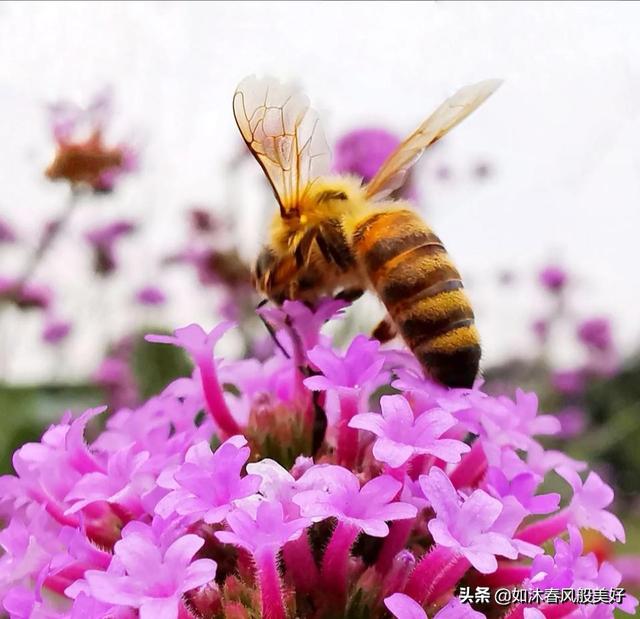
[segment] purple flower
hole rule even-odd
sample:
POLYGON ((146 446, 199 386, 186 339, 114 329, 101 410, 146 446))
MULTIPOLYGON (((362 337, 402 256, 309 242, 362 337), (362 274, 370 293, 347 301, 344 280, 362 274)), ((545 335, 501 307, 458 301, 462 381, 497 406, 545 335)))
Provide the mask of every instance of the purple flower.
POLYGON ((301 492, 292 500, 300 506, 302 515, 314 519, 322 519, 335 516, 342 523, 350 525, 372 536, 385 537, 390 531, 385 521, 401 520, 415 517, 418 511, 413 505, 394 501, 402 487, 402 483, 387 475, 383 475, 373 479, 361 487, 357 477, 345 468, 333 466, 324 468, 322 474, 332 486, 325 490, 312 490, 301 492))
POLYGON ((192 357, 198 368, 202 388, 209 413, 225 438, 239 433, 240 429, 227 404, 218 376, 216 365, 213 359, 213 350, 218 341, 233 324, 229 322, 222 322, 207 334, 200 326, 193 324, 176 330, 173 336, 157 335, 146 335, 145 340, 152 342, 170 344, 184 348, 192 357))
POLYGON ((532 322, 531 327, 534 334, 540 343, 545 343, 548 338, 550 326, 548 320, 541 318, 542 319, 537 319, 532 322))
POLYGON ((138 169, 138 153, 132 144, 122 143, 112 147, 105 146, 103 137, 111 116, 112 108, 112 96, 109 89, 105 89, 96 95, 84 109, 70 102, 61 101, 49 107, 50 122, 52 133, 57 145, 56 155, 46 171, 47 176, 52 180, 65 179, 73 185, 87 184, 97 193, 112 191, 119 176, 138 169))
POLYGON ((568 277, 566 271, 562 268, 556 265, 549 265, 540 272, 539 277, 540 284, 549 291, 553 293, 558 293, 565 287, 568 277))
POLYGON ((492 398, 480 393, 474 393, 469 396, 469 401, 471 405, 465 418, 471 430, 479 434, 483 439, 483 447, 490 461, 496 457, 496 453, 500 448, 511 447, 527 451, 537 444, 533 436, 543 434, 556 434, 560 429, 560 425, 557 419, 550 415, 538 415, 538 399, 535 393, 527 393, 517 388, 515 402, 508 398, 503 396, 492 398))
MULTIPOLYGON (((333 169, 336 173, 360 176, 364 182, 368 183, 375 175, 386 159, 400 145, 400 139, 392 133, 382 128, 364 128, 349 132, 336 143, 333 158, 333 169)), ((409 180, 402 188, 400 192, 403 197, 413 200, 417 199, 417 192, 409 180)))
POLYGON ((427 619, 427 615, 422 606, 410 597, 402 593, 396 593, 384 599, 384 604, 396 619, 427 619))
POLYGON ((282 339, 281 343, 288 349, 290 355, 293 351, 293 345, 290 334, 285 327, 289 324, 300 339, 306 352, 319 344, 321 337, 321 328, 329 319, 339 316, 341 312, 348 304, 340 299, 327 298, 321 300, 313 310, 302 302, 286 300, 281 307, 266 306, 258 310, 259 314, 271 324, 273 328, 279 330, 278 337, 282 339))
POLYGON ((171 490, 155 507, 156 513, 165 518, 174 513, 187 517, 191 522, 201 519, 208 523, 221 522, 232 509, 234 501, 245 498, 257 492, 261 481, 258 475, 247 475, 242 477, 241 472, 248 459, 250 451, 244 437, 237 436, 229 439, 213 452, 205 441, 190 448, 186 455, 184 464, 167 469, 159 476, 158 485, 171 490))
POLYGON ((459 598, 453 597, 434 617, 434 619, 486 619, 484 614, 473 609, 472 607, 465 603, 460 602, 459 598))
POLYGON ((14 231, 8 223, 0 218, 0 244, 6 244, 15 243, 17 240, 17 236, 14 231))
POLYGON ((44 285, 29 283, 22 283, 19 279, 8 278, 0 276, 0 301, 7 300, 14 303, 21 309, 29 309, 33 308, 42 309, 46 309, 51 305, 53 297, 53 292, 48 286, 44 285))
POLYGON ((48 570, 47 565, 38 572, 34 588, 32 588, 21 585, 14 587, 6 594, 2 600, 2 605, 9 614, 11 619, 64 619, 63 615, 44 599, 42 592, 44 579, 48 570))
POLYGON ((149 457, 148 451, 136 453, 131 445, 112 454, 109 459, 106 472, 90 472, 80 478, 65 497, 65 501, 69 501, 73 504, 65 513, 72 514, 94 503, 104 501, 114 504, 118 504, 132 514, 139 515, 143 510, 140 502, 141 496, 152 488, 155 480, 151 474, 145 470, 145 465, 149 457))
MULTIPOLYGON (((611 590, 619 586, 621 579, 620 573, 610 564, 606 561, 600 564, 594 552, 583 556, 583 541, 579 531, 576 527, 568 525, 569 540, 565 541, 558 537, 554 542, 555 553, 553 557, 549 555, 541 555, 535 558, 531 567, 531 575, 528 581, 530 587, 546 590, 552 588, 597 589, 607 589, 611 590)), ((616 605, 599 606, 601 612, 592 615, 593 608, 586 606, 580 608, 585 612, 579 616, 594 617, 613 617, 612 611, 616 605)), ((630 614, 634 612, 638 602, 632 595, 626 594, 622 602, 617 607, 630 614)))
POLYGON ((576 395, 582 393, 584 389, 586 376, 583 370, 579 369, 572 370, 558 370, 553 372, 551 376, 552 386, 558 391, 563 394, 570 395, 576 395))
POLYGON ((134 531, 128 534, 125 529, 121 540, 114 545, 114 560, 117 564, 118 570, 106 571, 89 570, 84 574, 90 594, 99 601, 106 603, 127 606, 140 609, 140 619, 175 619, 184 593, 208 583, 214 579, 216 572, 216 563, 209 559, 200 559, 193 561, 194 556, 204 543, 203 539, 195 535, 188 534, 178 538, 164 551, 149 537, 134 531))
MULTIPOLYGON (((206 332, 196 325, 148 339, 185 347, 197 364, 191 376, 179 378, 144 403, 113 411, 92 444, 85 442, 85 427, 102 409, 88 410, 75 420, 69 413, 45 432, 40 442, 23 445, 12 457, 16 475, 0 476, 0 519, 7 523, 0 533, 0 603, 13 617, 59 619, 91 617, 184 619, 188 616, 247 615, 282 619, 311 607, 318 616, 342 616, 359 588, 367 593, 368 612, 375 617, 388 609, 398 617, 424 619, 426 607, 440 619, 482 618, 453 594, 462 583, 503 586, 613 588, 622 580, 615 567, 584 552, 577 527, 594 527, 612 540, 624 538, 623 526, 608 510, 614 495, 596 474, 578 475, 585 465, 539 445, 536 435, 556 432, 560 426, 554 417, 539 415, 536 396, 518 391, 515 400, 483 393, 480 381, 471 389, 448 390, 425 380, 412 355, 381 353, 378 344, 361 335, 342 353, 317 333, 324 320, 293 303, 280 333, 289 333, 296 345, 295 359, 277 353, 261 363, 254 359, 227 362, 214 358, 214 347, 228 325, 206 332), (539 490, 555 469, 574 489, 568 506, 558 511, 559 495, 539 490), (397 378, 391 385, 398 395, 380 397, 380 413, 371 413, 367 397, 378 387, 386 387, 392 369, 397 378), (316 375, 306 376, 314 397, 302 384, 300 365, 307 357, 316 375), (268 424, 256 421, 261 405, 275 411, 268 424), (273 445, 289 464, 285 466, 264 456, 273 445), (382 538, 379 553, 370 554, 371 536, 382 538), (316 343, 309 353, 299 335, 308 327, 307 341, 316 343), (241 424, 249 439, 230 429, 241 424), (556 553, 542 554, 552 543, 556 553), (471 450, 462 442, 470 434, 471 450)), ((578 607, 574 613, 592 619, 612 619, 616 604, 578 607)), ((539 616, 546 608, 514 606, 514 616, 539 616)), ((112 354, 123 362, 130 356, 130 343, 125 341, 112 354)), ((637 602, 628 595, 618 607, 632 613, 637 602)), ((124 365, 104 374, 119 382, 124 365)))
POLYGON ((367 128, 350 132, 341 138, 336 144, 333 161, 333 165, 335 172, 343 174, 355 174, 362 177, 365 182, 370 181, 385 160, 399 144, 400 140, 393 134, 383 129, 375 128, 367 128))
POLYGON ((490 467, 487 473, 485 481, 488 491, 499 500, 509 496, 514 497, 523 508, 530 514, 548 514, 557 510, 560 500, 560 496, 557 492, 539 495, 534 494, 542 479, 530 472, 519 473, 509 480, 501 469, 490 467))
POLYGON ((213 354, 214 347, 221 338, 234 324, 230 322, 222 322, 207 334, 199 325, 191 324, 182 328, 176 329, 173 336, 151 334, 144 337, 147 341, 157 343, 171 344, 182 348, 193 357, 194 361, 197 363, 201 360, 210 359, 213 354))
POLYGON ((303 530, 311 524, 311 520, 307 518, 298 518, 290 520, 285 517, 282 505, 278 502, 263 501, 258 505, 255 517, 240 508, 229 513, 225 519, 232 531, 222 531, 216 533, 216 537, 224 543, 232 544, 240 547, 255 555, 266 549, 277 552, 285 543, 297 539, 301 535, 303 530))
POLYGON ((555 413, 555 416, 561 424, 561 428, 558 434, 559 437, 564 439, 571 438, 581 435, 585 430, 587 423, 587 414, 583 409, 577 406, 569 406, 555 413))
POLYGON ((496 570, 497 566, 495 555, 499 555, 514 559, 519 555, 512 542, 505 535, 491 531, 503 509, 502 503, 482 490, 476 490, 464 500, 457 492, 444 472, 434 467, 429 474, 420 477, 420 482, 425 496, 431 504, 436 514, 435 518, 429 521, 428 526, 436 544, 452 549, 461 554, 481 573, 490 573, 496 570))
POLYGON ((561 466, 555 470, 569 483, 573 490, 573 496, 568 508, 573 522, 576 526, 595 529, 612 541, 619 540, 624 542, 625 538, 624 529, 618 517, 603 509, 612 503, 614 496, 613 490, 594 472, 590 472, 584 484, 579 476, 574 470, 567 467, 561 466))
POLYGON ((97 228, 91 230, 85 233, 85 238, 94 250, 94 267, 97 273, 105 275, 114 271, 117 266, 117 261, 115 253, 115 245, 118 240, 125 236, 132 234, 136 227, 132 222, 124 220, 119 220, 110 224, 97 228))
POLYGON ((308 352, 308 358, 323 374, 305 379, 304 383, 307 388, 316 391, 341 390, 363 390, 375 384, 380 377, 384 363, 384 358, 378 354, 380 344, 377 340, 373 340, 359 334, 351 343, 344 355, 339 355, 330 348, 318 345, 308 352))
POLYGON ((42 339, 47 343, 52 344, 56 344, 64 340, 68 336, 71 331, 72 325, 70 322, 53 318, 49 318, 42 332, 42 339))
POLYGON ((577 332, 578 339, 586 346, 597 351, 604 352, 610 351, 613 346, 613 341, 610 322, 607 318, 597 317, 582 322, 578 327, 577 332))
POLYGON ((402 466, 413 456, 419 454, 429 454, 448 462, 459 462, 462 454, 470 450, 469 446, 457 440, 440 437, 457 423, 454 417, 444 411, 434 410, 424 412, 414 418, 414 414, 407 400, 402 395, 382 396, 380 403, 382 414, 368 413, 355 415, 348 424, 352 427, 370 431, 378 437, 374 442, 373 453, 376 458, 394 468, 402 466))
POLYGON ((98 177, 95 182, 93 187, 96 192, 110 192, 114 190, 119 178, 125 175, 139 170, 140 166, 140 152, 131 144, 122 143, 117 148, 119 156, 119 165, 105 169, 98 177))
POLYGON ((164 304, 166 301, 166 296, 162 290, 155 286, 145 286, 137 291, 135 297, 136 300, 139 304, 147 306, 158 306, 164 304))
MULTIPOLYGON (((396 619, 427 619, 427 615, 421 605, 407 595, 400 593, 396 593, 384 599, 385 605, 396 619)), ((434 616, 434 619, 484 619, 485 615, 471 608, 468 604, 462 604, 458 598, 454 597, 434 616)))

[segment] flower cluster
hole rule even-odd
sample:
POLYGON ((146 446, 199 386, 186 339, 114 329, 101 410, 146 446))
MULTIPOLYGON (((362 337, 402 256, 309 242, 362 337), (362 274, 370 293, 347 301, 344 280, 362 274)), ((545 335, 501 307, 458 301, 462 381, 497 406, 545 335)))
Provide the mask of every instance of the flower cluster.
MULTIPOLYGON (((582 530, 594 529, 610 539, 624 541, 624 527, 609 510, 614 494, 595 472, 584 472, 586 465, 555 451, 545 451, 537 438, 560 430, 556 418, 538 413, 536 395, 519 391, 514 399, 486 395, 479 384, 469 390, 448 390, 425 379, 411 356, 381 349, 377 342, 358 335, 344 352, 336 350, 320 331, 323 321, 342 306, 328 301, 314 313, 295 302, 270 313, 280 345, 268 360, 227 361, 215 357, 214 348, 232 324, 224 323, 208 332, 193 324, 169 336, 147 336, 150 341, 183 347, 194 361, 193 375, 176 380, 141 406, 112 411, 103 429, 89 445, 86 427, 104 416, 104 409, 90 409, 76 418, 68 414, 46 431, 39 443, 27 443, 14 454, 15 475, 0 478, 0 511, 7 525, 0 535, 0 601, 11 618, 139 617, 168 619, 181 618, 389 617, 481 618, 506 613, 510 618, 547 616, 544 605, 473 608, 455 596, 461 582, 490 586, 595 588, 619 586, 621 577, 614 567, 583 551, 582 530), (540 489, 542 482, 555 474, 566 481, 566 497, 540 489)), ((614 607, 566 605, 553 609, 554 617, 613 617, 614 607)), ((628 595, 618 607, 633 613, 637 601, 628 595)))

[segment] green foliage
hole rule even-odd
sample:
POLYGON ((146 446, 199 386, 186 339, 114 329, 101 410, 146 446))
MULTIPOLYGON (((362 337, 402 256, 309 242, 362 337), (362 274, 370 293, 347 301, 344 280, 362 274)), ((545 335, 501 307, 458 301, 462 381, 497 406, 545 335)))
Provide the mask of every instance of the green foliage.
POLYGON ((12 472, 11 458, 14 451, 25 443, 39 440, 45 428, 60 419, 64 411, 69 410, 76 412, 99 405, 103 400, 101 392, 91 385, 67 385, 63 386, 49 385, 25 386, 12 386, 0 384, 0 474, 12 472))
MULTIPOLYGON (((145 400, 161 391, 172 381, 181 376, 190 376, 193 367, 183 350, 174 346, 161 345, 147 342, 141 333, 135 340, 130 361, 138 388, 140 399, 145 400)), ((167 333, 165 329, 144 329, 144 333, 167 333)))
POLYGON ((612 378, 600 380, 589 385, 585 400, 594 429, 582 442, 581 446, 585 455, 606 462, 610 469, 620 490, 617 498, 631 500, 638 495, 640 472, 640 387, 640 356, 636 356, 628 362, 622 370, 612 378))

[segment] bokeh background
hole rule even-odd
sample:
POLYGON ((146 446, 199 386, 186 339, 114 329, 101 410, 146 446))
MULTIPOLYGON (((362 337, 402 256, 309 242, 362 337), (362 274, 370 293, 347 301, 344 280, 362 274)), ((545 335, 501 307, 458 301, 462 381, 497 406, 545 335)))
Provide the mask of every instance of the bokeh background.
MULTIPOLYGON (((389 2, 371 3, 5 2, 0 7, 0 459, 3 471, 10 467, 10 453, 68 407, 74 409, 106 400, 114 406, 134 404, 189 368, 184 359, 160 347, 146 348, 140 334, 197 322, 208 328, 223 316, 237 319, 243 328, 225 339, 220 351, 233 356, 257 355, 271 344, 252 310, 258 301, 247 282, 247 269, 262 240, 275 203, 256 164, 245 152, 231 114, 231 97, 238 81, 251 72, 297 82, 310 96, 338 158, 340 140, 361 128, 381 129, 395 141, 413 129, 441 100, 462 85, 490 77, 501 77, 505 84, 484 106, 424 156, 411 178, 413 202, 442 237, 463 274, 475 307, 485 349, 484 370, 488 389, 535 388, 546 411, 560 414, 564 432, 554 441, 574 455, 596 463, 596 469, 618 487, 618 498, 636 548, 640 485, 640 334, 637 232, 640 227, 640 3, 509 3, 389 2), (99 127, 102 147, 120 153, 118 173, 86 187, 46 177, 44 171, 65 144, 86 140, 99 127)), ((375 299, 363 299, 350 308, 335 335, 343 340, 373 325, 383 312, 375 299)))

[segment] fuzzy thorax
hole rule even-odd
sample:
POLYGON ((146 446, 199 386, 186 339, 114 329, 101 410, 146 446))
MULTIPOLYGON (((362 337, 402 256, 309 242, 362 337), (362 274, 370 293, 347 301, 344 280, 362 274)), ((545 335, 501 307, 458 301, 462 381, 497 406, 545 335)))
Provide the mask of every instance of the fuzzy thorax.
POLYGON ((278 213, 273 220, 270 233, 271 246, 283 253, 289 252, 296 247, 307 231, 317 227, 324 222, 331 219, 338 219, 345 223, 359 219, 370 209, 368 205, 360 179, 349 176, 339 176, 335 177, 323 177, 316 179, 307 186, 296 208, 297 213, 290 217, 283 217, 278 213))

